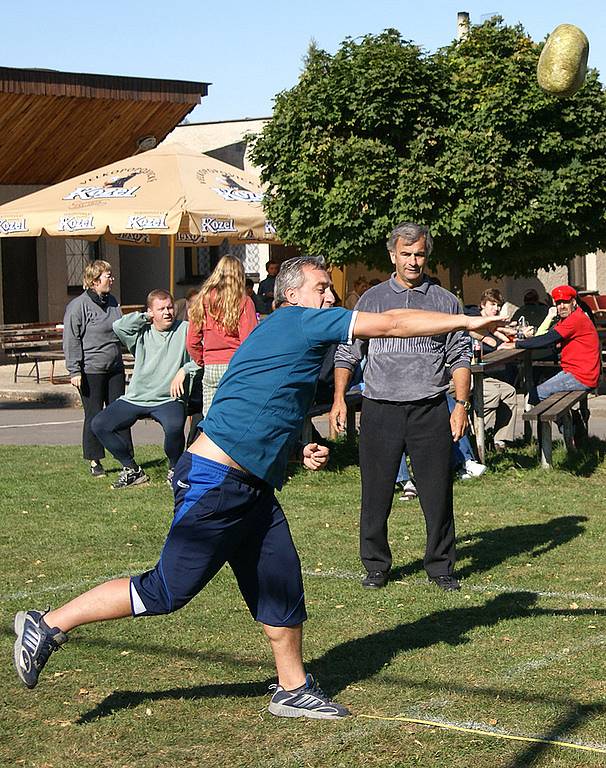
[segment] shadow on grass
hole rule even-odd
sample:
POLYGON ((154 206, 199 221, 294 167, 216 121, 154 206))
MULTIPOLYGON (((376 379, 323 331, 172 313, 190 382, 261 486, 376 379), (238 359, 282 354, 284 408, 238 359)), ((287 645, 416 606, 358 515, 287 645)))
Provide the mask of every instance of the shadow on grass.
POLYGON ((76 724, 86 724, 101 718, 113 715, 118 711, 134 709, 145 702, 152 701, 175 700, 195 700, 203 698, 214 698, 221 699, 238 697, 243 698, 257 697, 266 693, 270 684, 275 682, 275 678, 269 678, 265 681, 257 682, 201 685, 188 688, 175 688, 158 691, 116 691, 108 696, 94 708, 77 718, 76 724))
MULTIPOLYGON (((351 640, 336 646, 319 658, 309 664, 332 691, 340 691, 352 684, 358 683, 377 674, 398 655, 403 652, 431 647, 441 643, 456 646, 471 642, 467 634, 479 627, 492 627, 504 621, 541 616, 569 616, 569 610, 535 608, 538 596, 530 592, 521 591, 499 595, 480 606, 461 607, 437 611, 413 622, 400 624, 392 628, 351 640)), ((575 611, 575 615, 606 615, 606 609, 591 608, 575 611)))
MULTIPOLYGON (((556 741, 570 739, 572 733, 594 717, 601 714, 606 710, 604 704, 593 703, 589 704, 571 703, 567 712, 558 719, 547 732, 542 734, 541 738, 547 741, 556 741)), ((546 751, 554 747, 546 743, 535 743, 524 749, 509 763, 503 768, 529 768, 537 763, 542 758, 546 751)))
MULTIPOLYGON (((503 621, 527 617, 569 615, 569 611, 536 608, 537 595, 527 592, 518 592, 497 596, 482 606, 441 610, 413 622, 400 624, 394 627, 341 643, 310 662, 309 666, 334 695, 351 685, 370 678, 383 670, 399 654, 444 643, 455 646, 470 642, 469 633, 479 627, 495 626, 503 621)), ((82 714, 77 723, 82 724, 113 714, 120 710, 132 709, 149 700, 214 698, 219 697, 256 697, 263 694, 273 679, 243 683, 217 684, 147 691, 115 691, 91 710, 82 714)), ((606 615, 606 610, 587 609, 575 611, 575 615, 606 615)), ((525 698, 526 694, 503 691, 498 693, 525 698)))
MULTIPOLYGON (((457 544, 457 556, 460 561, 468 557, 472 562, 457 571, 457 575, 463 578, 468 578, 475 574, 486 572, 501 564, 511 558, 525 554, 530 557, 538 557, 565 544, 584 533, 587 517, 573 515, 554 518, 544 523, 529 524, 509 526, 485 531, 481 531, 466 537, 466 544, 457 544)), ((396 579, 413 575, 423 569, 423 561, 419 559, 409 564, 392 569, 391 578, 396 579)))
MULTIPOLYGON (((554 456, 554 469, 564 471, 580 477, 590 477, 606 459, 606 441, 594 436, 585 439, 579 447, 567 452, 562 441, 555 441, 553 446, 554 456)), ((537 469, 540 465, 537 444, 535 440, 530 444, 520 440, 515 442, 512 446, 500 453, 489 453, 486 462, 491 470, 497 472, 502 472, 512 467, 525 470, 537 469)))

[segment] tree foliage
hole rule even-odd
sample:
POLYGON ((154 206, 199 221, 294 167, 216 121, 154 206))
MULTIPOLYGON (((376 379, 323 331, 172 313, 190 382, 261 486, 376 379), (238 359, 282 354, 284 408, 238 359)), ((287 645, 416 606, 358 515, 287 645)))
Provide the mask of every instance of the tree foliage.
POLYGON ((282 237, 311 254, 324 254, 335 264, 360 261, 385 265, 385 236, 396 222, 407 219, 429 224, 435 236, 434 262, 490 276, 519 275, 565 263, 573 256, 606 244, 606 98, 596 72, 590 72, 585 85, 572 99, 557 99, 542 92, 536 83, 536 66, 542 45, 534 43, 520 26, 510 27, 497 18, 471 29, 469 36, 429 56, 394 30, 345 42, 334 56, 311 46, 299 84, 277 96, 273 118, 254 143, 252 156, 269 185, 266 206, 282 237))

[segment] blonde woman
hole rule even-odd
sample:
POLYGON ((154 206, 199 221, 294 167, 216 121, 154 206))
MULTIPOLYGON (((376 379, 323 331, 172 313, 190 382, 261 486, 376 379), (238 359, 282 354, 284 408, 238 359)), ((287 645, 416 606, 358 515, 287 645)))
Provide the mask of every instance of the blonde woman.
MULTIPOLYGON (((69 303, 64 315, 63 347, 66 366, 70 376, 71 384, 79 390, 84 410, 83 439, 83 457, 90 462, 90 476, 97 478, 106 475, 100 460, 105 456, 104 448, 92 430, 91 422, 96 415, 125 392, 125 376, 120 342, 113 329, 113 323, 123 315, 111 290, 114 280, 110 263, 103 260, 96 260, 86 265, 83 277, 83 293, 69 303)), ((122 432, 125 441, 131 445, 129 429, 122 432)))
POLYGON ((257 325, 257 319, 254 304, 245 291, 245 274, 241 261, 230 255, 225 255, 220 260, 189 308, 189 325, 187 337, 187 350, 194 361, 204 367, 203 385, 203 413, 206 417, 220 381, 235 351, 257 325))

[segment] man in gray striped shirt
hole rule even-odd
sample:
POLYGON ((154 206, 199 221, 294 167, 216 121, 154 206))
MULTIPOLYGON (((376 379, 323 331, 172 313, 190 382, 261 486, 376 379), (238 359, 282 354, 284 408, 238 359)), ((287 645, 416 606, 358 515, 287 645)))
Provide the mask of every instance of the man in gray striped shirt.
MULTIPOLYGON (((427 538, 424 565, 430 581, 446 591, 461 588, 453 574, 456 555, 450 458, 453 439, 458 440, 466 431, 470 383, 470 356, 469 337, 463 331, 438 336, 421 338, 357 340, 352 346, 340 345, 335 356, 335 395, 330 417, 333 428, 342 433, 346 419, 345 393, 356 365, 366 356, 367 362, 364 371, 365 387, 360 426, 360 463, 362 487, 360 530, 360 555, 367 572, 363 587, 382 588, 388 581, 392 558, 387 536, 387 521, 390 514, 397 471, 404 449, 410 457, 419 498, 426 522, 427 538), (450 415, 445 396, 451 376, 454 385, 456 406, 450 415)), ((424 267, 434 244, 428 227, 407 222, 397 226, 390 235, 387 246, 395 271, 389 280, 367 290, 355 307, 360 311, 381 312, 392 309, 411 308, 458 314, 462 311, 455 296, 426 277, 424 267)))

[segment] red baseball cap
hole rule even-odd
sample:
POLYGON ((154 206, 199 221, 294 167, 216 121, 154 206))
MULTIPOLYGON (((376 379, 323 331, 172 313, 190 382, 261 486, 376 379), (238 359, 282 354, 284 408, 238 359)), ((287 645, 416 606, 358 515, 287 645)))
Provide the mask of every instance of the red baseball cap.
POLYGON ((551 292, 551 295, 554 301, 569 301, 576 298, 577 294, 576 290, 572 287, 568 285, 563 285, 555 287, 551 292))

